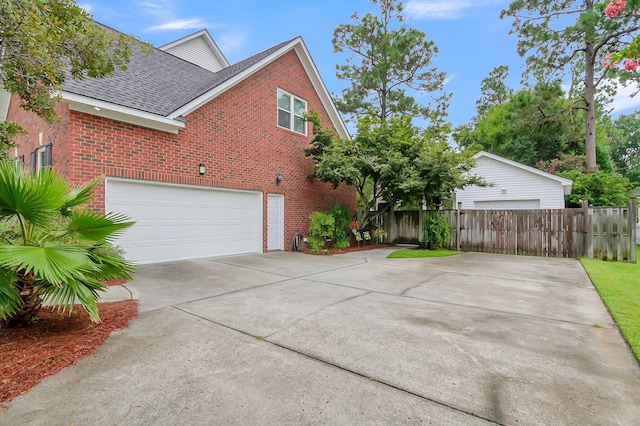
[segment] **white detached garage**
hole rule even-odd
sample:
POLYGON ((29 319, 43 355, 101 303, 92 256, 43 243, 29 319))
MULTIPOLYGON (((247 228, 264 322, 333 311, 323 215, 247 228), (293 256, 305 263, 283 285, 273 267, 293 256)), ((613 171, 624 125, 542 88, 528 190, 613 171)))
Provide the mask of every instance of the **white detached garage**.
POLYGON ((565 205, 565 195, 571 194, 572 181, 516 162, 497 155, 481 151, 474 156, 476 163, 470 173, 481 177, 492 186, 484 187, 472 186, 456 191, 456 202, 462 202, 462 209, 488 210, 493 209, 562 209, 565 205))
POLYGON ((128 229, 115 243, 125 251, 125 257, 139 263, 149 263, 227 255, 262 252, 262 193, 257 191, 246 191, 151 182, 112 178, 106 178, 106 212, 123 213, 137 223, 128 229))

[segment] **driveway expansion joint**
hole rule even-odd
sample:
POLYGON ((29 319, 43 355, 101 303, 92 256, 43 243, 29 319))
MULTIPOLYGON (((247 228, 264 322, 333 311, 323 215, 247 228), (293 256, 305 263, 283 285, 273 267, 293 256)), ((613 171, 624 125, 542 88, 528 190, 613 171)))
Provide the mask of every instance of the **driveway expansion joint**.
POLYGON ((403 291, 399 296, 406 297, 406 293, 423 285, 428 283, 433 279, 443 275, 447 275, 447 272, 441 272, 431 277, 426 280, 408 288, 403 291))
POLYGON ((257 272, 267 273, 275 275, 277 275, 288 278, 294 278, 290 275, 287 275, 275 272, 266 271, 258 268, 248 267, 250 266, 240 265, 236 264, 222 261, 223 260, 218 260, 214 258, 210 258, 212 259, 206 259, 209 261, 220 264, 233 267, 249 270, 257 272))
MULTIPOLYGON (((337 286, 366 292, 369 294, 377 294, 394 297, 401 297, 418 301, 422 301, 436 304, 456 306, 487 312, 492 312, 519 317, 555 322, 591 327, 594 323, 580 322, 557 318, 546 317, 497 309, 483 307, 447 301, 405 295, 401 293, 393 293, 367 289, 365 288, 349 285, 329 282, 311 278, 306 280, 322 284, 337 286)), ((602 326, 603 329, 613 329, 617 327, 614 325, 612 326, 602 326)), ((417 288, 427 282, 424 282, 411 288, 417 288)), ((443 275, 451 272, 442 272, 443 275)), ((411 289, 409 287, 405 292, 411 289)))
POLYGON ((371 376, 345 367, 333 362, 279 343, 268 339, 273 333, 266 337, 258 336, 245 331, 187 311, 178 307, 174 308, 188 315, 198 318, 215 325, 225 328, 268 344, 299 355, 317 362, 365 379, 369 381, 374 381, 386 387, 421 399, 428 402, 438 405, 450 410, 466 415, 501 426, 509 426, 492 419, 488 418, 473 412, 433 398, 428 397, 377 378, 373 380, 371 376))
POLYGON ((372 292, 364 292, 364 293, 352 296, 329 304, 313 312, 309 313, 298 319, 298 320, 282 329, 275 331, 264 337, 266 339, 285 330, 295 326, 311 316, 323 311, 324 310, 333 306, 370 294, 372 292))
POLYGON ((176 305, 170 305, 173 307, 178 307, 182 305, 213 299, 223 296, 249 291, 255 289, 267 287, 272 285, 284 283, 297 280, 298 278, 294 277, 290 277, 285 279, 268 283, 261 284, 249 287, 245 287, 213 295, 199 298, 182 302, 176 305))
MULTIPOLYGON (((375 262, 376 264, 381 265, 414 270, 421 270, 461 275, 471 276, 500 279, 504 279, 516 282, 527 282, 546 285, 552 287, 566 288, 568 286, 556 284, 547 280, 532 279, 526 278, 515 278, 511 276, 507 276, 493 275, 473 273, 456 270, 451 270, 439 268, 404 265, 395 264, 387 262, 375 262)), ((575 284, 569 284, 569 287, 573 288, 590 289, 595 289, 590 283, 585 285, 575 284)))

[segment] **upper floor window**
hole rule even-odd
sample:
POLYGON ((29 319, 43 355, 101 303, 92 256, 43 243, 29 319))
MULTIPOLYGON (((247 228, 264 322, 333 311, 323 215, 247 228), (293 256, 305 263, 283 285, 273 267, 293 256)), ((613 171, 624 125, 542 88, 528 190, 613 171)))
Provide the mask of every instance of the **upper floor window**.
POLYGON ((306 135, 307 131, 306 121, 304 115, 307 111, 307 103, 306 101, 280 89, 278 89, 278 126, 306 135))

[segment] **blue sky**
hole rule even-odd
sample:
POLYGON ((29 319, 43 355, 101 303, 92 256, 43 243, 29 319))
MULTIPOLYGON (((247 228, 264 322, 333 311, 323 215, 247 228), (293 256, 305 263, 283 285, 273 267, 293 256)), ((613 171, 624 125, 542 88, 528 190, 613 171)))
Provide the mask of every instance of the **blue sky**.
MULTIPOLYGON (((375 12, 375 6, 368 0, 318 0, 314 1, 286 0, 212 0, 208 1, 164 0, 79 0, 78 4, 90 12, 97 21, 126 33, 135 35, 157 47, 202 29, 206 28, 231 64, 283 41, 302 36, 330 93, 339 93, 346 83, 335 78, 335 65, 344 63, 345 56, 333 53, 331 41, 333 30, 341 23, 350 23, 352 14, 356 11, 361 16, 368 12, 375 12)), ((440 50, 433 64, 448 75, 445 90, 454 94, 449 109, 449 120, 455 125, 467 123, 476 114, 475 103, 480 95, 480 83, 497 65, 508 65, 510 69, 509 86, 518 89, 524 60, 516 54, 516 35, 509 35, 511 19, 499 20, 500 11, 508 6, 510 0, 404 0, 404 7, 408 25, 426 33, 428 38, 434 41, 440 50)), ((615 101, 616 112, 628 113, 640 107, 640 95, 634 99, 622 96, 615 101)))

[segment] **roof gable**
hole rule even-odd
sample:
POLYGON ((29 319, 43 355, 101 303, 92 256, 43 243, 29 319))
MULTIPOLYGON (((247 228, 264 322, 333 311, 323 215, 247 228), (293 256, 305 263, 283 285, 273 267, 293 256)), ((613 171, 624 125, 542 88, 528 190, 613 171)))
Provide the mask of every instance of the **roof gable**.
POLYGON ((172 113, 169 117, 185 116, 192 112, 251 75, 272 63, 285 54, 293 50, 297 55, 323 105, 340 137, 346 139, 350 137, 349 133, 306 47, 300 36, 287 42, 282 43, 220 71, 217 75, 220 81, 210 90, 172 113))
POLYGON ((213 72, 217 72, 230 65, 206 29, 199 31, 162 46, 159 49, 213 72))
POLYGON ((69 103, 71 109, 95 115, 108 117, 165 131, 175 132, 184 126, 184 116, 197 109, 214 98, 292 50, 296 53, 340 138, 349 138, 349 133, 301 37, 297 38, 272 47, 237 63, 213 72, 155 47, 150 54, 135 46, 126 70, 116 70, 112 76, 99 79, 88 79, 77 81, 68 77, 61 94, 62 100, 69 103))
POLYGON ((570 191, 573 183, 571 180, 554 175, 537 169, 505 158, 500 156, 483 151, 480 151, 472 157, 476 159, 484 158, 499 162, 515 168, 519 170, 539 176, 557 182, 562 185, 565 189, 570 191))

